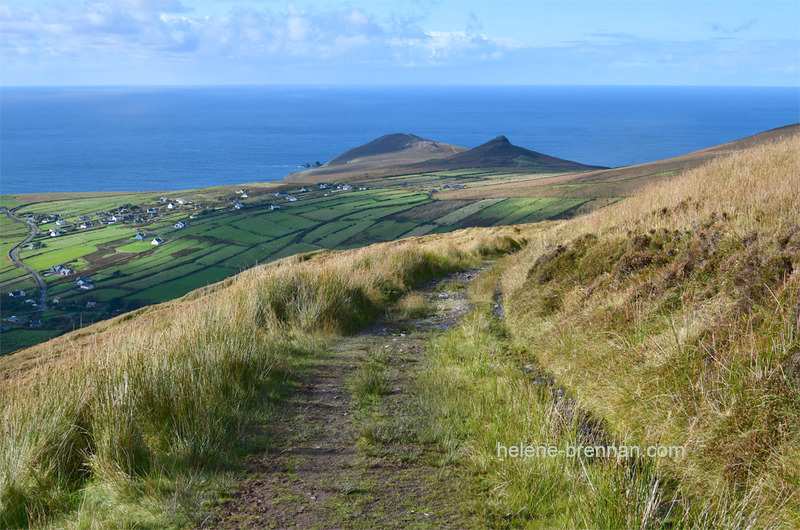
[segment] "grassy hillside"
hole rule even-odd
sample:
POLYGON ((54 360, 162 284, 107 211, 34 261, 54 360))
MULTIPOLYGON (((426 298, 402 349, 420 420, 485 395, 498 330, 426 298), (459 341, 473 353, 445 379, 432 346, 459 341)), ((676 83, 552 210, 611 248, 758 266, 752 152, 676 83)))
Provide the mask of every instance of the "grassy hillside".
MULTIPOLYGON (((800 229, 800 141, 797 137, 769 145, 751 148, 689 172, 674 181, 648 188, 634 198, 539 233, 527 248, 509 262, 500 282, 507 325, 522 362, 541 367, 599 421, 612 438, 634 444, 683 447, 685 457, 658 459, 658 470, 672 486, 651 501, 662 512, 676 502, 671 519, 652 522, 659 525, 681 521, 685 526, 796 527, 800 522, 800 229)), ((494 479, 498 485, 508 483, 506 503, 549 482, 519 461, 502 468, 494 479)), ((514 434, 525 440, 525 424, 514 434)), ((485 459, 488 448, 477 449, 485 459)))
POLYGON ((5 257, 0 264, 0 292, 3 320, 15 315, 21 323, 3 322, 2 355, 68 331, 145 305, 173 299, 259 263, 274 261, 290 255, 324 249, 347 249, 405 237, 444 232, 472 226, 504 225, 542 220, 565 214, 590 199, 558 198, 440 201, 428 189, 457 182, 469 184, 503 181, 504 174, 475 171, 457 174, 429 174, 390 179, 369 184, 368 189, 347 189, 308 187, 308 191, 278 183, 246 184, 247 197, 243 199, 233 186, 176 192, 107 194, 50 194, 17 196, 17 202, 6 202, 20 218, 35 217, 41 233, 33 239, 34 249, 24 246, 20 251, 21 260, 42 275, 48 290, 46 312, 8 296, 10 291, 24 289, 33 303, 37 286, 29 274, 8 259, 8 251, 27 236, 28 227, 0 214, 0 246, 5 257), (122 208, 136 219, 101 225, 106 216, 97 212, 116 212, 122 208), (190 200, 190 204, 170 209, 158 199, 162 196, 190 200), (94 290, 80 290, 74 282, 77 275, 92 277, 94 290), (68 277, 47 272, 55 265, 69 266, 76 272, 68 277), (56 216, 67 223, 59 237, 50 237, 48 230, 55 226, 56 216), (93 227, 79 229, 83 216, 90 216, 93 227), (292 195, 297 201, 275 196, 278 191, 292 195), (147 209, 159 208, 158 217, 149 217, 147 209), (164 241, 159 247, 150 243, 156 236, 164 241), (33 329, 28 322, 38 320, 43 326, 33 329), (174 228, 177 222, 186 222, 188 227, 174 228), (237 210, 231 198, 245 206, 237 210), (146 234, 143 240, 135 239, 136 234, 146 234))
POLYGON ((217 491, 225 480, 229 463, 236 458, 246 427, 256 418, 270 417, 270 403, 285 393, 292 369, 334 334, 346 332, 366 323, 411 286, 433 276, 474 265, 488 257, 520 248, 519 229, 475 229, 454 235, 436 235, 336 254, 292 258, 246 271, 233 279, 195 292, 181 300, 159 305, 69 334, 4 360, 0 382, 0 414, 6 427, 0 431, 0 528, 55 523, 83 526, 184 525, 202 509, 202 500, 217 491))

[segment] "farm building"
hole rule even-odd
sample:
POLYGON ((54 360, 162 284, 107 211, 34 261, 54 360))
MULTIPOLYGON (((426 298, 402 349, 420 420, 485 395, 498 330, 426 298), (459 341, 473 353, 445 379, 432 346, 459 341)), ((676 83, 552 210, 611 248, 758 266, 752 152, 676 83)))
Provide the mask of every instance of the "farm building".
POLYGON ((163 244, 163 240, 159 237, 155 237, 151 242, 151 245, 153 245, 157 246, 163 244))

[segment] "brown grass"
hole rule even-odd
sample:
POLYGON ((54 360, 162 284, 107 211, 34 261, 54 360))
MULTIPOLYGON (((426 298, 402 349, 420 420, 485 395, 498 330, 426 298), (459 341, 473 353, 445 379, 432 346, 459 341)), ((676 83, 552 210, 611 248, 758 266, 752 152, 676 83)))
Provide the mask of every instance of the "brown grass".
POLYGON ((748 149, 693 170, 672 181, 652 186, 633 198, 560 225, 536 236, 503 278, 503 291, 507 293, 509 322, 517 340, 591 409, 609 422, 620 437, 643 443, 686 447, 686 458, 666 465, 709 514, 729 510, 755 526, 794 525, 800 523, 800 378, 796 377, 800 342, 800 137, 748 149))
POLYGON ((78 526, 129 527, 136 523, 155 527, 187 525, 184 514, 195 513, 232 458, 247 424, 264 411, 263 401, 278 394, 298 355, 313 353, 332 334, 353 331, 379 313, 412 286, 431 277, 478 264, 489 257, 518 249, 521 243, 518 228, 498 230, 472 230, 389 243, 351 251, 298 256, 253 269, 170 302, 147 308, 69 334, 3 359, 0 387, 0 414, 6 427, 0 430, 0 527, 59 524, 72 520, 78 526))

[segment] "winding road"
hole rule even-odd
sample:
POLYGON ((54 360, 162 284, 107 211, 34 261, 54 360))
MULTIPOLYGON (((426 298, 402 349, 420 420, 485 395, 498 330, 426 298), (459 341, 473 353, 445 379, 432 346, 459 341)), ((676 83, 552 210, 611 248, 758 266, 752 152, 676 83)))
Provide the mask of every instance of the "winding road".
POLYGON ((24 240, 12 248, 9 252, 9 257, 15 265, 23 268, 31 275, 38 286, 40 295, 39 304, 39 311, 46 311, 46 300, 47 290, 46 285, 41 276, 34 270, 19 259, 19 251, 21 247, 29 243, 39 232, 35 222, 27 220, 23 220, 13 214, 19 207, 6 211, 6 214, 10 220, 27 225, 29 229, 29 234, 24 240))

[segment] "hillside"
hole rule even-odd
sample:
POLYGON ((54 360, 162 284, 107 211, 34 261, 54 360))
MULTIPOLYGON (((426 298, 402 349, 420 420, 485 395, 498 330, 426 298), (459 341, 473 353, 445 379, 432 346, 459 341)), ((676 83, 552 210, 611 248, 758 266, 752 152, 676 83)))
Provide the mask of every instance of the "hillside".
POLYGON ((439 143, 410 134, 397 133, 383 136, 366 144, 349 150, 326 163, 324 167, 331 167, 364 163, 368 157, 386 156, 382 160, 389 164, 397 165, 406 164, 415 161, 423 161, 436 158, 443 158, 466 149, 460 147, 439 143), (385 155, 392 155, 397 158, 391 159, 385 155))
POLYGON ((346 152, 318 168, 290 173, 284 179, 305 182, 317 182, 328 179, 351 180, 360 180, 457 169, 494 168, 508 168, 516 171, 525 170, 531 172, 570 172, 600 169, 600 166, 590 166, 553 157, 513 145, 504 135, 471 149, 466 149, 445 144, 441 144, 412 135, 395 134, 384 136, 346 152))
POLYGON ((485 167, 511 167, 522 168, 535 172, 565 172, 586 171, 592 169, 605 169, 600 166, 591 166, 546 155, 514 145, 504 136, 500 136, 472 149, 455 154, 439 161, 444 166, 454 169, 459 169, 485 167))
POLYGON ((331 178, 349 175, 353 173, 363 173, 381 169, 404 167, 431 160, 446 158, 456 153, 463 152, 465 148, 437 142, 411 134, 396 133, 382 136, 365 144, 349 150, 337 156, 318 168, 292 172, 286 175, 285 180, 300 179, 304 181, 317 181, 322 177, 331 178))
POLYGON ((679 172, 700 166, 722 156, 729 155, 748 148, 799 135, 800 131, 800 124, 792 124, 719 145, 710 147, 672 158, 637 165, 591 171, 585 171, 575 174, 563 174, 519 181, 490 184, 477 189, 452 191, 447 194, 448 198, 469 198, 559 196, 621 197, 630 195, 656 181, 673 178, 679 172))

